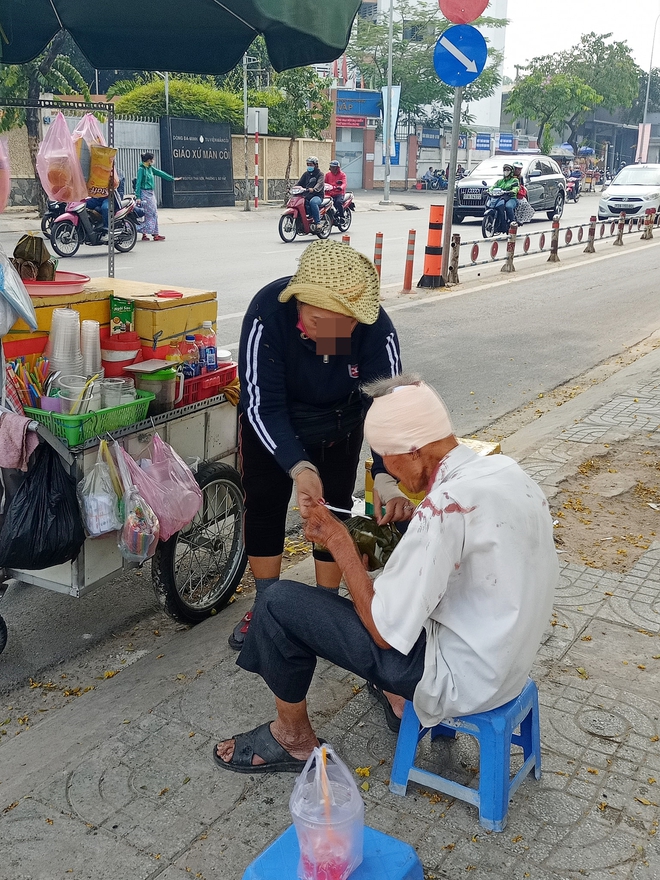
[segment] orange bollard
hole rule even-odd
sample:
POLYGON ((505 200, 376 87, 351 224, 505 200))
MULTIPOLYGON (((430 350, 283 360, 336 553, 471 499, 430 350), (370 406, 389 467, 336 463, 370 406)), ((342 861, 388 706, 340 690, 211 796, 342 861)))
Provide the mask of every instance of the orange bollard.
POLYGON ((350 235, 343 235, 342 238, 342 243, 344 243, 348 245, 350 245, 350 235))
POLYGON ((412 292, 412 282, 416 234, 416 230, 409 230, 409 234, 404 275, 403 289, 402 292, 408 293, 412 292))
POLYGON ((427 245, 425 249, 424 272, 417 286, 423 288, 435 288, 444 287, 445 283, 442 274, 442 259, 443 249, 442 245, 443 235, 444 206, 438 205, 431 205, 430 210, 429 227, 427 245))
POLYGON ((379 277, 380 278, 381 274, 382 256, 383 236, 383 232, 377 232, 375 240, 374 257, 373 261, 379 277))

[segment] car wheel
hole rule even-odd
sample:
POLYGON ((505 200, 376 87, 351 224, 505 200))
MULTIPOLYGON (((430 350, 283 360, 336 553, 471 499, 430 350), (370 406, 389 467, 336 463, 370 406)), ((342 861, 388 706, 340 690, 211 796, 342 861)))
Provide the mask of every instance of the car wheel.
POLYGON ((556 214, 560 219, 562 217, 564 208, 564 197, 562 193, 561 193, 556 196, 555 204, 553 209, 547 212, 547 216, 549 220, 553 220, 556 214))

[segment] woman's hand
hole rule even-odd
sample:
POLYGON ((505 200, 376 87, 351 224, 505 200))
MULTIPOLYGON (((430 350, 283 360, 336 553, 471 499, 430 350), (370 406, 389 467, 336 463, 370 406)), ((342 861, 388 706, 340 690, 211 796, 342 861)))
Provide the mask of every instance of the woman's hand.
POLYGON ((382 525, 394 522, 406 521, 411 519, 414 512, 415 506, 406 496, 397 496, 389 500, 385 505, 385 514, 381 513, 383 506, 379 494, 375 488, 373 494, 374 514, 377 524, 382 525))
POLYGON ((176 177, 175 176, 174 181, 180 181, 184 178, 182 177, 176 177))
POLYGON ((311 510, 318 507, 319 503, 323 501, 323 496, 324 492, 322 483, 318 474, 310 468, 304 468, 295 478, 295 482, 298 504, 302 518, 307 518, 310 514, 311 510))

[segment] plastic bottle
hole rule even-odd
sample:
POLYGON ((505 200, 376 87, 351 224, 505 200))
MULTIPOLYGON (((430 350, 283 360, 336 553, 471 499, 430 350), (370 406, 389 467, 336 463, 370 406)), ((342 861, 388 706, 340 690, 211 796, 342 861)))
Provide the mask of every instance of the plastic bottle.
POLYGON ((195 334, 194 338, 199 352, 200 374, 206 372, 206 337, 203 332, 202 334, 195 334))
POLYGON ((213 330, 213 326, 211 321, 205 321, 203 325, 204 351, 204 362, 207 372, 211 372, 217 370, 217 351, 216 336, 213 330))
POLYGON ((177 341, 170 342, 168 350, 165 356, 165 360, 169 361, 173 363, 180 363, 182 360, 182 356, 180 346, 177 341))
POLYGON ((180 347, 183 365, 183 373, 185 378, 192 378, 200 375, 201 370, 199 359, 199 349, 195 341, 194 335, 187 335, 180 347))

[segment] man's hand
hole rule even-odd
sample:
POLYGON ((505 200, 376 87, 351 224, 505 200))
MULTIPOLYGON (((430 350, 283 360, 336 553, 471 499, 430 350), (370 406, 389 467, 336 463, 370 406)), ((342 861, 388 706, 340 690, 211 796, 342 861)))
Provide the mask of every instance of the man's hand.
POLYGON ((295 482, 298 504, 302 518, 307 518, 312 510, 319 507, 319 502, 323 501, 324 489, 320 478, 318 474, 310 468, 304 468, 295 478, 295 482))
POLYGON ((414 504, 405 496, 398 496, 389 500, 385 505, 385 514, 381 513, 383 505, 378 492, 374 489, 374 515, 378 525, 384 525, 393 522, 398 522, 410 520, 414 512, 414 504))
POLYGON ((351 544, 352 540, 343 526, 337 518, 333 516, 329 509, 318 503, 315 507, 310 507, 304 524, 304 531, 306 539, 313 543, 320 544, 327 547, 329 541, 343 533, 351 544))

